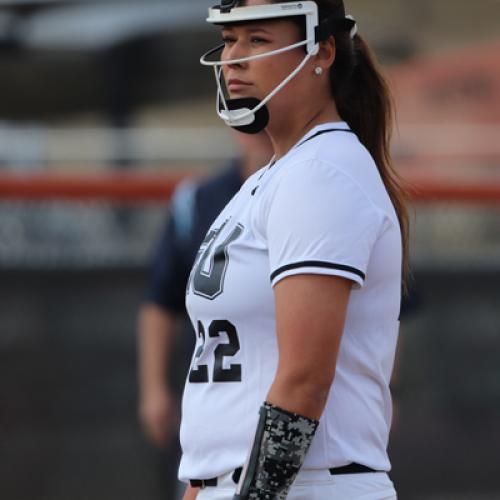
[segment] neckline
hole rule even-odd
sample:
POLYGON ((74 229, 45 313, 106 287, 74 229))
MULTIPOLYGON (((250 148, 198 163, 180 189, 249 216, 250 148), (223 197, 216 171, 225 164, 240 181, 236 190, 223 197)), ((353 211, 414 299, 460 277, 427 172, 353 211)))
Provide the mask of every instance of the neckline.
POLYGON ((333 121, 316 125, 302 136, 294 145, 290 150, 291 151, 310 139, 311 138, 321 132, 330 129, 334 129, 350 131, 351 130, 347 122, 343 121, 333 121))
POLYGON ((330 129, 335 130, 344 131, 353 133, 346 121, 333 121, 316 125, 302 136, 289 150, 285 155, 278 159, 276 159, 274 155, 266 170, 270 169, 275 165, 288 157, 289 153, 290 154, 303 144, 316 136, 317 135, 329 131, 330 129))

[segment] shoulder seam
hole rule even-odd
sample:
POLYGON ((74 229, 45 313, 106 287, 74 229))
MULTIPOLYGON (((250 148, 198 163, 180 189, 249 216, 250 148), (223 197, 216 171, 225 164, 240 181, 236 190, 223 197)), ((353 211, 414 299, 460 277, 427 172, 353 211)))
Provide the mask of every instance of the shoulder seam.
POLYGON ((358 181, 354 179, 351 175, 335 163, 318 158, 317 157, 297 161, 290 165, 289 168, 295 168, 299 165, 310 163, 316 163, 324 165, 335 170, 335 172, 341 175, 350 181, 363 196, 367 200, 377 213, 381 214, 381 216, 385 219, 391 220, 390 214, 389 214, 377 205, 373 200, 366 192, 364 188, 360 185, 358 181))

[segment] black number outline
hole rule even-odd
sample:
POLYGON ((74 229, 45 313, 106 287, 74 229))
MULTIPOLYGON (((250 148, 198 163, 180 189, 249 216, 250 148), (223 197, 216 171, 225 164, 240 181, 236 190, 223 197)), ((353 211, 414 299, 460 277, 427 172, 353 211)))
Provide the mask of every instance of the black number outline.
MULTIPOLYGON (((230 343, 222 342, 214 343, 214 364, 212 372, 212 381, 216 383, 241 382, 242 378, 242 364, 230 364, 229 368, 224 368, 224 358, 232 357, 240 351, 240 344, 236 328, 232 323, 227 320, 215 320, 210 323, 208 330, 210 338, 219 338, 221 333, 225 333, 230 343)), ((193 360, 193 364, 188 377, 189 383, 209 383, 208 365, 204 364, 197 365, 197 361, 205 351, 206 343, 205 329, 202 323, 198 320, 198 336, 203 341, 197 349, 193 360)))
POLYGON ((198 347, 195 353, 193 361, 193 366, 189 373, 189 382, 194 383, 206 383, 209 381, 208 370, 208 365, 197 365, 196 360, 200 358, 204 351, 206 340, 206 336, 204 327, 202 323, 198 320, 198 331, 197 333, 202 342, 198 347))
POLYGON ((213 374, 213 382, 241 382, 242 378, 242 369, 241 364, 231 364, 230 367, 225 369, 223 361, 225 357, 232 357, 238 353, 240 349, 240 344, 236 328, 232 323, 226 320, 213 320, 209 327, 209 337, 219 337, 221 333, 226 333, 229 343, 219 343, 214 351, 215 360, 213 374))

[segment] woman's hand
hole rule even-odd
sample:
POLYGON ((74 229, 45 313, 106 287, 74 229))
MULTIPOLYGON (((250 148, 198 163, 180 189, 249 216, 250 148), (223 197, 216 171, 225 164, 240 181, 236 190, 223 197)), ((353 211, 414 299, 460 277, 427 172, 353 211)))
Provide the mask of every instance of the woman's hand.
POLYGON ((139 407, 139 417, 144 430, 152 442, 160 448, 166 448, 171 440, 178 432, 179 418, 178 402, 174 396, 164 384, 160 387, 146 391, 141 395, 139 407))
POLYGON ((170 389, 167 377, 170 365, 175 335, 175 318, 172 314, 153 304, 144 304, 141 308, 139 315, 138 328, 138 355, 139 405, 138 412, 140 421, 146 434, 155 445, 161 448, 166 448, 170 443, 171 439, 177 435, 179 426, 179 405, 177 399, 170 389))
POLYGON ((194 488, 190 486, 188 486, 183 497, 183 500, 196 500, 199 490, 198 488, 194 488))

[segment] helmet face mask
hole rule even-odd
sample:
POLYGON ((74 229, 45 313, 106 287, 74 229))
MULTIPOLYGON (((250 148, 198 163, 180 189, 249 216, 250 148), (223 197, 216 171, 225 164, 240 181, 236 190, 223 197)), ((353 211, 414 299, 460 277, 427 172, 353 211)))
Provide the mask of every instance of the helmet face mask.
POLYGON ((217 85, 217 114, 226 124, 243 132, 252 133, 258 133, 266 127, 269 119, 269 113, 266 106, 267 102, 303 69, 312 56, 318 53, 320 41, 328 38, 331 33, 330 21, 345 22, 347 27, 353 30, 355 25, 354 21, 346 17, 330 19, 320 25, 317 4, 313 1, 253 5, 245 7, 237 7, 238 0, 221 0, 221 5, 210 8, 207 22, 216 25, 229 26, 235 23, 239 23, 305 16, 306 38, 296 43, 281 48, 257 55, 231 60, 209 60, 208 58, 224 48, 223 44, 205 53, 200 60, 202 65, 213 66, 217 85), (282 82, 261 101, 255 98, 235 99, 227 99, 223 87, 223 72, 221 68, 225 65, 238 64, 276 55, 298 48, 305 47, 305 55, 302 61, 282 82))

